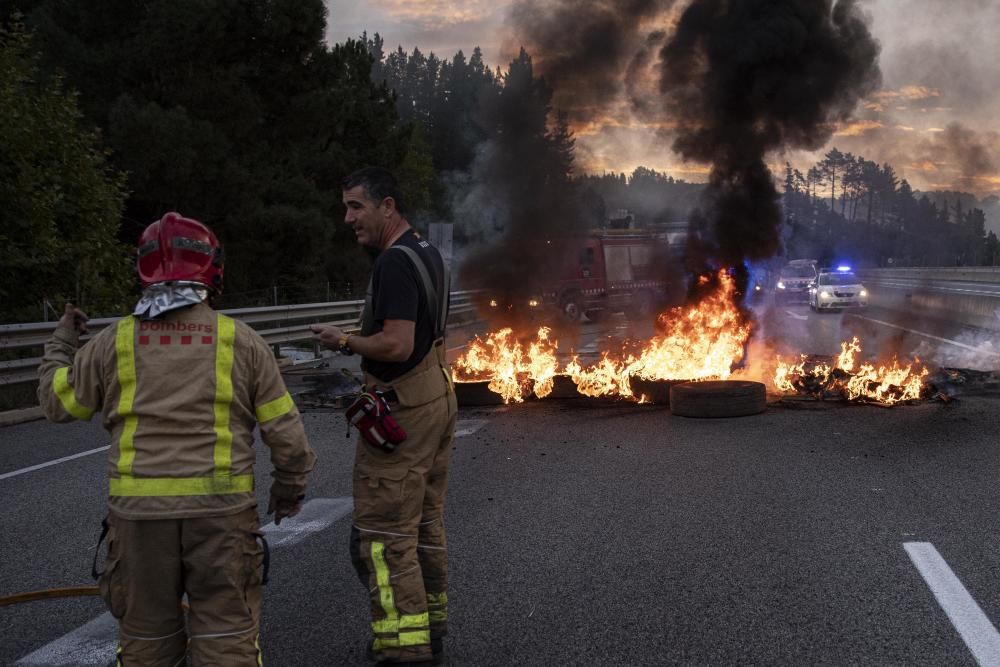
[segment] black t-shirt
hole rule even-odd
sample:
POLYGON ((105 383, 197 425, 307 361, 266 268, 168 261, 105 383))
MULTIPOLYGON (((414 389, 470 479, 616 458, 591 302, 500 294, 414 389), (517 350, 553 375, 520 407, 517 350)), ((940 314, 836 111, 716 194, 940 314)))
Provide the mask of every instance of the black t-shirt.
MULTIPOLYGON (((386 249, 378 255, 373 266, 372 281, 374 331, 364 333, 370 335, 382 331, 384 320, 405 320, 415 322, 414 350, 406 362, 383 362, 364 358, 362 364, 364 370, 382 381, 390 382, 416 366, 430 350, 434 340, 434 332, 437 313, 431 313, 421 278, 409 255, 403 251, 386 249)), ((440 252, 410 228, 392 245, 409 247, 416 251, 426 267, 440 298, 449 298, 444 292, 444 266, 440 252)))

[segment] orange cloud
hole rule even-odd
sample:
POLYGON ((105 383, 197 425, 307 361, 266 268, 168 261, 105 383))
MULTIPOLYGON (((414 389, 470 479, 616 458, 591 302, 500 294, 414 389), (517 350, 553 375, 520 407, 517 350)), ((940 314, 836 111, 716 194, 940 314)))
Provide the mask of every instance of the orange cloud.
MULTIPOLYGON (((874 93, 869 101, 865 103, 864 108, 870 110, 880 112, 885 110, 892 101, 904 100, 915 101, 940 97, 940 93, 937 89, 916 85, 908 85, 896 90, 882 90, 874 93)), ((906 109, 906 107, 896 107, 899 109, 906 109)))
POLYGON ((571 128, 574 134, 579 137, 594 136, 611 129, 640 130, 648 130, 657 132, 675 130, 678 124, 671 122, 647 122, 630 119, 623 119, 612 116, 603 116, 603 117, 575 124, 571 128))
POLYGON ((833 136, 844 137, 851 137, 860 136, 868 132, 886 127, 881 122, 872 120, 861 120, 844 125, 840 125, 833 136))
POLYGON ((938 171, 938 165, 929 160, 925 160, 918 162, 912 163, 908 166, 913 170, 923 172, 934 172, 938 171))
POLYGON ((461 4, 439 0, 373 0, 372 4, 379 6, 389 17, 402 21, 418 23, 423 29, 438 29, 481 20, 508 3, 503 0, 467 0, 461 4))

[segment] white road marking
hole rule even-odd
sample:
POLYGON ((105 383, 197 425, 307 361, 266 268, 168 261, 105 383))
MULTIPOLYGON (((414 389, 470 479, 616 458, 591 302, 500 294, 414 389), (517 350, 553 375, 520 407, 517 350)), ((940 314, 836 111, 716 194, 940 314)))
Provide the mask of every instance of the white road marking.
MULTIPOLYGON (((109 613, 104 613, 80 627, 20 659, 14 664, 52 667, 73 665, 74 666, 107 665, 114 660, 117 646, 118 623, 109 613)), ((280 525, 269 523, 262 528, 271 547, 289 546, 301 541, 311 534, 325 529, 342 517, 350 513, 353 507, 352 497, 336 498, 317 498, 305 503, 301 512, 294 518, 283 519, 280 525)))
POLYGON ((598 346, 596 341, 587 344, 578 349, 578 353, 593 353, 597 352, 598 346))
POLYGON ((301 541, 313 533, 323 530, 342 517, 353 510, 353 501, 351 497, 340 498, 322 498, 314 499, 305 503, 300 513, 296 517, 283 519, 281 525, 276 525, 272 522, 266 525, 262 529, 272 547, 281 546, 288 546, 301 541))
POLYGON ((786 314, 798 320, 807 320, 809 319, 807 315, 801 315, 793 312, 789 310, 785 310, 786 314))
POLYGON ((1000 666, 1000 634, 933 545, 926 542, 908 542, 903 545, 914 564, 980 666, 1000 666))
POLYGON ((455 438, 471 435, 481 429, 484 425, 488 423, 487 420, 458 420, 456 424, 456 429, 454 434, 455 438))
POLYGON ((108 450, 111 445, 97 448, 36 465, 6 473, 0 474, 0 480, 6 479, 51 466, 79 458, 108 450))
POLYGON ((853 314, 855 317, 888 327, 897 329, 941 342, 979 353, 1000 356, 1000 353, 987 351, 962 343, 923 332, 910 329, 897 325, 857 314, 853 314))
POLYGON ((31 665, 52 667, 75 665, 87 666, 94 665, 105 666, 114 661, 117 643, 118 623, 111 614, 106 612, 80 627, 18 660, 14 665, 31 665))

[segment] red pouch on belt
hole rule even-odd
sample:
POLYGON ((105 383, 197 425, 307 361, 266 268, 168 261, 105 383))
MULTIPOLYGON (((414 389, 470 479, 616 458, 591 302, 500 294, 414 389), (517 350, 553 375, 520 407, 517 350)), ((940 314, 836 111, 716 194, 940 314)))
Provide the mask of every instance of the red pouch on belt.
POLYGON ((378 393, 365 392, 353 403, 347 408, 345 415, 349 424, 357 427, 363 438, 372 446, 390 453, 394 451, 397 445, 403 442, 407 438, 405 430, 391 417, 389 406, 383 397, 378 393))

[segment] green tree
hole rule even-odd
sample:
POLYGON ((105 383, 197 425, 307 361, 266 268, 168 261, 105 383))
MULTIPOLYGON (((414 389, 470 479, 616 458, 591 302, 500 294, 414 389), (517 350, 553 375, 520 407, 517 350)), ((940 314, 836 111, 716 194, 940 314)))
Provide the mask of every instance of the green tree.
POLYGON ((132 284, 129 253, 117 238, 125 192, 123 175, 109 167, 96 133, 83 122, 75 94, 66 89, 60 77, 44 75, 24 27, 16 23, 0 29, 0 132, 0 321, 37 321, 43 314, 43 303, 49 301, 59 312, 64 301, 71 300, 92 313, 118 313, 124 307, 132 284))
POLYGON ((306 285, 329 281, 362 283, 368 263, 344 225, 339 181, 352 170, 368 164, 398 169, 412 151, 410 130, 399 122, 393 94, 385 85, 373 82, 369 44, 353 40, 330 47, 325 43, 325 5, 323 0, 183 0, 143 2, 116 0, 95 4, 82 0, 43 0, 25 5, 50 65, 66 68, 68 80, 79 89, 87 116, 105 132, 115 166, 128 172, 130 196, 126 202, 124 241, 133 241, 144 225, 172 209, 202 220, 217 232, 227 249, 227 293, 232 294, 275 285, 306 285))

